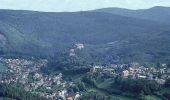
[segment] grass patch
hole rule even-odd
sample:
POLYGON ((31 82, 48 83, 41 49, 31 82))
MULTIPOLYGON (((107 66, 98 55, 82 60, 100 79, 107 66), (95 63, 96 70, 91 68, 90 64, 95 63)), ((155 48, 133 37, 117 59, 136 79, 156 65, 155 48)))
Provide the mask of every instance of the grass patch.
POLYGON ((163 100, 155 96, 149 95, 144 98, 147 100, 163 100))

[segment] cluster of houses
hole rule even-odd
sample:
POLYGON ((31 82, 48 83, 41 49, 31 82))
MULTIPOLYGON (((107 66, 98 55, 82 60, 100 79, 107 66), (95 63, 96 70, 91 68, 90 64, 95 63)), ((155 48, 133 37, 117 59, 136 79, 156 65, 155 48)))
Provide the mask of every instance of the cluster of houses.
MULTIPOLYGON (((74 82, 64 80, 63 77, 62 73, 54 74, 56 75, 48 75, 41 72, 41 68, 45 66, 47 66, 48 61, 44 59, 35 60, 17 59, 12 59, 0 58, 0 62, 7 66, 7 69, 0 81, 0 83, 6 83, 8 84, 17 83, 23 86, 26 91, 30 91, 30 92, 38 94, 41 96, 45 97, 50 100, 77 100, 80 96, 80 92, 75 92, 77 93, 67 91, 68 88, 77 85, 73 83, 74 82)), ((129 64, 114 64, 107 66, 93 66, 90 71, 89 73, 92 74, 98 73, 106 77, 112 77, 121 76, 124 78, 142 79, 153 80, 157 81, 160 84, 164 84, 166 80, 170 78, 170 68, 168 68, 166 64, 161 64, 159 67, 143 66, 138 63, 133 63, 129 64)), ((80 44, 76 44, 78 49, 82 49, 84 46, 80 44)))
POLYGON ((73 56, 77 55, 76 54, 76 52, 75 54, 76 50, 80 50, 84 49, 85 45, 84 47, 84 44, 78 43, 76 44, 75 44, 74 48, 70 49, 70 54, 68 55, 73 56))
POLYGON ((69 93, 67 90, 67 88, 73 85, 76 85, 72 82, 68 82, 63 80, 62 75, 62 73, 59 73, 55 75, 46 75, 44 74, 40 71, 41 67, 46 66, 46 65, 48 61, 43 59, 38 60, 34 61, 35 60, 16 59, 5 59, 1 58, 0 61, 0 62, 5 64, 8 67, 5 74, 3 76, 2 80, 0 80, 0 83, 6 83, 8 84, 17 83, 23 86, 26 91, 31 91, 29 92, 35 93, 41 96, 51 100, 76 100, 80 97, 80 93, 69 93), (49 91, 51 92, 48 92, 49 91))
POLYGON ((2 78, 1 82, 9 83, 14 82, 12 83, 16 82, 15 83, 19 81, 23 82, 23 84, 25 80, 26 82, 26 77, 28 76, 30 72, 35 72, 39 70, 40 68, 46 64, 47 64, 47 60, 40 60, 35 62, 35 61, 28 60, 22 59, 6 59, 0 58, 0 62, 4 64, 7 68, 5 75, 3 75, 3 80, 2 78), (20 80, 21 79, 23 80, 20 80))
POLYGON ((141 79, 154 80, 156 81, 160 84, 164 84, 166 80, 170 78, 170 68, 168 68, 166 64, 160 64, 162 65, 158 67, 144 66, 143 66, 138 63, 132 63, 130 64, 122 64, 106 66, 93 66, 91 69, 90 73, 101 73, 99 74, 104 75, 110 77, 123 76, 121 77, 126 78, 141 79))

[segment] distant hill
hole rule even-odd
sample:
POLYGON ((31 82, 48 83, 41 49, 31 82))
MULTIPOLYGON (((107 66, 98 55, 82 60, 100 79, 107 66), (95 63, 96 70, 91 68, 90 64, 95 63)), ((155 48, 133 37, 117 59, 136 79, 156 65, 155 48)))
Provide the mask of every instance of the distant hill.
POLYGON ((117 14, 119 15, 131 17, 144 19, 154 21, 165 23, 170 24, 170 21, 167 20, 170 20, 170 7, 165 7, 157 6, 149 9, 133 10, 118 8, 107 8, 95 10, 97 12, 104 12, 108 13, 117 14))
MULTIPOLYGON (((13 55, 17 56, 23 54, 23 55, 38 56, 53 56, 57 53, 67 51, 74 46, 75 43, 81 43, 85 44, 85 49, 80 52, 80 56, 88 60, 93 59, 99 59, 102 61, 111 62, 120 61, 124 62, 125 61, 170 61, 170 38, 168 38, 170 35, 170 27, 165 23, 161 20, 169 20, 161 18, 160 21, 142 19, 140 18, 118 14, 107 13, 101 10, 94 12, 76 12, 64 13, 42 12, 26 11, 4 10, 0 10, 0 47, 1 55, 13 55)), ((168 16, 170 14, 163 14, 168 16)), ((154 9, 158 8, 153 8, 148 11, 154 9)), ((141 13, 143 10, 140 10, 141 13)))

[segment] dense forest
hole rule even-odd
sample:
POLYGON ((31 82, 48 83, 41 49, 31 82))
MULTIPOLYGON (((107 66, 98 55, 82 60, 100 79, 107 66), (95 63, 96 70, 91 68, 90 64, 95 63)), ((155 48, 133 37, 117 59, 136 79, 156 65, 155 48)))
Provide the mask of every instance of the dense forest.
POLYGON ((46 99, 39 96, 35 94, 27 92, 22 88, 18 85, 17 87, 17 85, 13 86, 15 85, 5 84, 0 84, 0 97, 5 97, 3 98, 7 97, 12 99, 13 100, 13 99, 16 100, 46 100, 46 99))

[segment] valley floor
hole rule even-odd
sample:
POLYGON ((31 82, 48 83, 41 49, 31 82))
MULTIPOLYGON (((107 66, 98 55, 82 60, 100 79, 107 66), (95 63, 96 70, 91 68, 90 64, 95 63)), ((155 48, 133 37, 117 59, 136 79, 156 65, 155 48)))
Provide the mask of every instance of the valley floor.
MULTIPOLYGON (((91 66, 89 70, 85 70, 85 72, 79 73, 75 73, 69 72, 73 70, 68 70, 64 71, 60 69, 54 71, 49 74, 45 73, 44 68, 48 70, 48 63, 49 63, 47 59, 20 59, 4 58, 0 57, 0 66, 5 70, 1 70, 1 78, 0 83, 2 84, 4 91, 1 90, 0 93, 4 93, 8 96, 11 96, 16 98, 13 93, 9 92, 7 88, 11 86, 12 88, 20 86, 23 91, 32 93, 28 95, 34 94, 45 99, 58 100, 72 100, 70 99, 79 100, 85 100, 89 99, 96 100, 132 100, 136 99, 143 100, 168 100, 169 96, 170 89, 169 85, 170 72, 170 68, 165 64, 159 64, 159 67, 143 66, 137 63, 125 64, 115 64, 104 66, 99 65, 91 66)), ((20 90, 15 89, 19 92, 20 90)), ((73 71, 76 72, 76 70, 73 71)))

